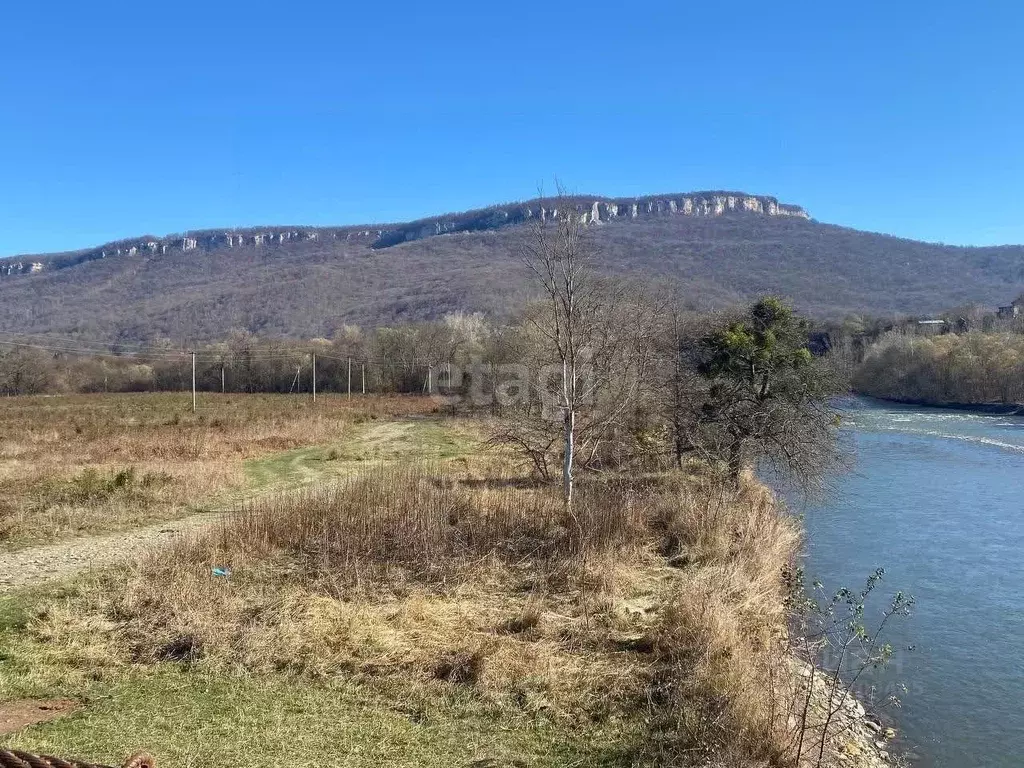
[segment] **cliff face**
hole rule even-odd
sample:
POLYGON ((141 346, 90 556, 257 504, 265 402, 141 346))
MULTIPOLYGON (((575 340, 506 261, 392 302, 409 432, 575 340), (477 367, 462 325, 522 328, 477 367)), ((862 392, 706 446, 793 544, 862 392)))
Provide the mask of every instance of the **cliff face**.
POLYGON ((0 278, 21 275, 31 274, 43 271, 45 264, 39 261, 28 261, 17 259, 10 260, 0 261, 0 278))
POLYGON ((114 257, 134 257, 140 255, 163 255, 171 251, 181 252, 227 250, 245 247, 259 247, 301 242, 318 241, 322 239, 353 241, 369 247, 382 235, 380 229, 336 228, 303 228, 303 229, 224 231, 203 231, 159 238, 148 236, 114 242, 96 248, 69 253, 0 259, 0 279, 68 268, 87 262, 114 257))
POLYGON ((723 192, 705 192, 688 194, 631 198, 598 198, 576 197, 557 199, 541 199, 446 216, 433 217, 385 229, 372 247, 379 249, 405 242, 443 234, 489 230, 539 219, 557 218, 568 213, 579 216, 584 224, 600 224, 615 220, 631 220, 661 216, 722 216, 728 214, 810 217, 801 207, 782 204, 772 197, 723 192))
POLYGON ((774 197, 728 192, 700 192, 686 194, 623 198, 575 197, 556 199, 539 199, 462 213, 439 216, 384 227, 290 228, 254 229, 223 231, 210 230, 161 238, 148 236, 110 243, 100 247, 72 253, 28 258, 16 257, 0 261, 0 279, 62 269, 98 259, 166 254, 170 250, 185 252, 273 246, 312 241, 348 241, 355 245, 379 249, 439 235, 492 230, 537 220, 555 219, 570 214, 579 216, 583 223, 599 225, 616 220, 633 220, 664 216, 715 217, 729 215, 810 217, 801 207, 779 203, 774 197))

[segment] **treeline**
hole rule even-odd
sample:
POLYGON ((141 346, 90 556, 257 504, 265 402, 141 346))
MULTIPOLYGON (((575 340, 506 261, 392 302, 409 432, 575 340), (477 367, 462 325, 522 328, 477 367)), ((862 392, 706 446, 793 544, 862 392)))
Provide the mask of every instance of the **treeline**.
POLYGON ((1024 333, 986 332, 953 333, 931 336, 914 335, 895 330, 884 334, 868 348, 854 375, 854 386, 859 392, 881 398, 940 404, 1024 403, 1024 333))
POLYGON ((306 341, 265 339, 246 332, 233 332, 223 341, 188 350, 167 342, 143 348, 113 348, 101 351, 93 344, 44 337, 20 338, 0 346, 0 394, 9 395, 115 392, 182 391, 192 389, 192 351, 195 355, 196 386, 200 392, 269 393, 310 392, 313 385, 313 363, 315 357, 317 391, 332 392, 353 391, 379 393, 415 393, 437 390, 444 375, 456 365, 506 356, 505 344, 514 329, 488 324, 482 315, 454 313, 439 322, 410 324, 367 331, 348 325, 331 339, 315 339, 306 341))
MULTIPOLYGON (((666 301, 594 280, 574 305, 574 314, 561 321, 543 301, 524 309, 516 323, 495 325, 480 315, 450 314, 440 321, 364 331, 350 326, 333 338, 301 342, 259 339, 244 332, 194 350, 196 385, 200 392, 308 393, 312 387, 314 357, 318 392, 417 393, 443 395, 450 408, 487 411, 502 424, 497 438, 512 445, 533 462, 539 474, 553 478, 563 462, 561 442, 566 409, 571 406, 577 464, 581 467, 611 467, 651 457, 680 464, 690 455, 724 462, 735 476, 751 459, 776 464, 794 476, 812 475, 828 463, 835 422, 826 402, 844 386, 826 358, 811 353, 811 325, 780 301, 765 298, 746 309, 711 315, 682 310, 666 301), (566 406, 566 380, 573 390, 570 406, 566 406), (574 338, 572 350, 564 348, 565 338, 574 338)), ((192 387, 192 351, 167 346, 100 352, 51 339, 10 341, 0 356, 0 392, 7 394, 186 391, 192 387)))

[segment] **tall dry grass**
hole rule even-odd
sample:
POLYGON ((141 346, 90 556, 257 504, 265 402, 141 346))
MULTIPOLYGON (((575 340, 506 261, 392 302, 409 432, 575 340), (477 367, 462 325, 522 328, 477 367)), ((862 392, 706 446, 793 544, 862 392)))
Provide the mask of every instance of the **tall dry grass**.
POLYGON ((438 406, 432 399, 394 396, 369 396, 352 399, 328 395, 320 398, 314 408, 307 397, 279 395, 202 394, 198 413, 192 414, 190 396, 162 393, 5 398, 0 413, 0 477, 23 473, 34 466, 109 464, 155 460, 209 461, 225 458, 249 458, 271 452, 328 441, 348 425, 366 420, 405 417, 433 412, 438 406))
MULTIPOLYGON (((628 699, 635 703, 645 699, 642 655, 623 656, 612 635, 638 632, 638 617, 617 609, 608 591, 596 596, 595 590, 618 579, 624 600, 649 587, 636 572, 638 554, 650 546, 643 507, 618 494, 581 492, 579 510, 585 527, 568 524, 560 500, 547 489, 500 482, 478 488, 441 473, 440 467, 380 465, 355 478, 254 501, 219 527, 137 564, 120 591, 103 588, 92 593, 90 613, 114 624, 107 639, 132 661, 180 660, 257 673, 284 671, 318 677, 345 674, 417 685, 468 686, 494 702, 558 716, 582 712, 601 718, 628 699), (585 616, 579 606, 583 591, 592 605, 585 616)), ((51 643, 73 632, 76 611, 50 611, 46 630, 51 643)))
POLYGON ((795 680, 787 652, 784 572, 800 543, 799 527, 779 509, 772 495, 748 478, 738 489, 701 477, 593 480, 581 484, 576 512, 568 517, 556 493, 509 478, 474 483, 431 466, 374 467, 355 479, 259 500, 209 533, 137 564, 119 588, 88 593, 89 609, 52 610, 36 630, 53 642, 71 644, 77 616, 91 616, 89 627, 105 623, 108 655, 130 662, 171 660, 254 674, 283 672, 316 678, 349 675, 428 698, 454 685, 501 706, 571 722, 578 716, 634 723, 638 741, 624 746, 638 765, 785 764, 794 736, 795 680))
POLYGON ((738 488, 706 483, 699 492, 684 496, 683 503, 659 510, 676 557, 690 561, 689 578, 679 580, 654 630, 656 654, 652 691, 660 705, 658 716, 660 738, 654 742, 668 754, 708 753, 731 764, 791 765, 799 724, 794 718, 800 703, 797 681, 792 672, 788 630, 787 587, 782 574, 796 557, 801 539, 800 529, 792 519, 781 513, 772 494, 747 476, 738 488))
POLYGON ((603 488, 583 489, 572 515, 567 515, 560 498, 548 490, 500 480, 483 487, 469 488, 456 478, 446 476, 441 467, 413 464, 404 466, 382 465, 349 480, 255 500, 223 526, 218 544, 222 550, 264 556, 283 551, 300 557, 308 568, 343 579, 354 579, 368 569, 397 566, 426 579, 487 559, 505 563, 568 563, 587 552, 602 555, 643 546, 647 539, 646 511, 626 492, 603 488))

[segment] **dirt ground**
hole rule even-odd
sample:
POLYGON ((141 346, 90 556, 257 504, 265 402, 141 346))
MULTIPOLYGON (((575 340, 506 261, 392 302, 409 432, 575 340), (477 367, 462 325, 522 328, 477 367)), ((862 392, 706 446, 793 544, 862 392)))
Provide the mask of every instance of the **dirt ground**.
POLYGON ((0 735, 13 733, 31 725, 47 722, 66 716, 78 710, 81 706, 75 701, 63 699, 56 700, 22 700, 0 703, 0 735))

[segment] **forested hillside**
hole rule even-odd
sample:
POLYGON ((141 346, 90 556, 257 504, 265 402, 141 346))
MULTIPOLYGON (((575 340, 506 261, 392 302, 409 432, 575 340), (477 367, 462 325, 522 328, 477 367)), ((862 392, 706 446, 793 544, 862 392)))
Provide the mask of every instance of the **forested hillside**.
MULTIPOLYGON (((53 332, 109 341, 147 341, 163 337, 179 341, 220 339, 233 329, 269 336, 309 337, 330 336, 347 323, 368 326, 437 318, 455 310, 478 311, 501 317, 530 297, 529 276, 518 255, 530 221, 487 228, 488 218, 478 214, 453 220, 472 230, 445 235, 443 219, 393 230, 413 239, 393 245, 378 232, 346 228, 346 236, 317 237, 317 231, 290 230, 272 239, 223 235, 206 245, 191 238, 179 238, 176 249, 146 241, 147 247, 8 259, 22 271, 0 278, 0 326, 8 333, 53 332)), ((673 208, 662 215, 618 216, 586 227, 603 271, 675 286, 697 307, 722 307, 767 292, 789 297, 800 310, 825 318, 857 313, 934 312, 971 301, 993 306, 1024 287, 1024 246, 965 248, 922 243, 820 223, 792 213, 774 215, 738 210, 715 215, 685 215, 673 208)))

